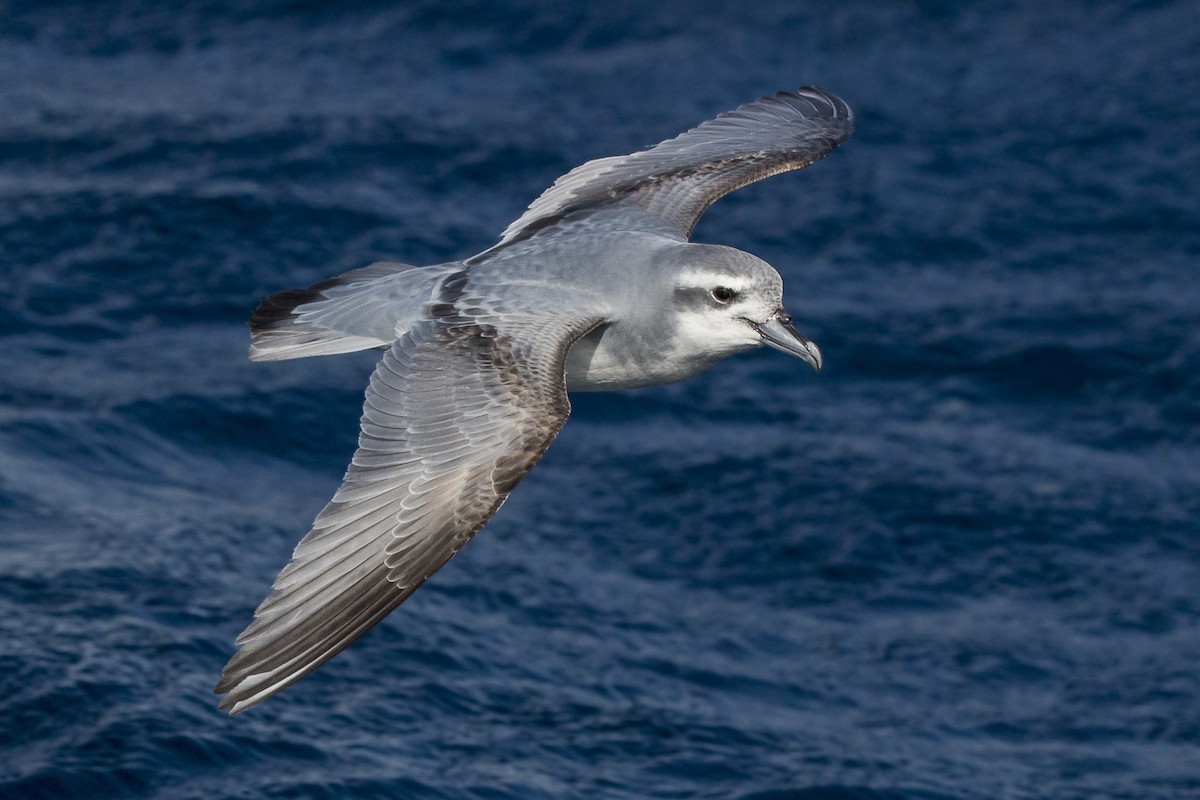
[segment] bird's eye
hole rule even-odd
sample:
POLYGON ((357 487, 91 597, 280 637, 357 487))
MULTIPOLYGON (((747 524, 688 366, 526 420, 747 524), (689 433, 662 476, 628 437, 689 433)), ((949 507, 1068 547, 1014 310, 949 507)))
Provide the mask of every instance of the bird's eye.
POLYGON ((713 299, 721 303, 727 303, 733 300, 736 296, 736 292, 728 287, 719 286, 711 290, 710 293, 713 299))

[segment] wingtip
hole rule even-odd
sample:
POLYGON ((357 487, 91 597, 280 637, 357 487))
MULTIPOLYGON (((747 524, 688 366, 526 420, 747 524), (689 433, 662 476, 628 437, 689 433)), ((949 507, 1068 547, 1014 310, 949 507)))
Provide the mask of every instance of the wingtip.
POLYGON ((229 717, 233 717, 239 715, 245 711, 250 707, 257 704, 256 702, 248 703, 236 701, 226 698, 219 703, 217 707, 219 711, 225 711, 229 717))
MULTIPOLYGON (((236 704, 230 697, 226 696, 221 698, 217 705, 217 710, 226 712, 231 716, 239 713, 240 709, 235 708, 236 704)), ((218 692, 214 691, 214 694, 219 694, 218 692)))
POLYGON ((854 111, 847 102, 839 96, 823 88, 812 85, 803 85, 793 95, 813 100, 819 100, 830 107, 830 118, 843 121, 852 130, 854 123, 854 111))
POLYGON ((220 697, 217 707, 218 710, 226 711, 231 715, 238 713, 243 709, 237 708, 238 702, 232 691, 236 688, 236 682, 227 673, 223 673, 220 680, 213 689, 213 694, 220 697))
POLYGON ((833 147, 837 146, 846 141, 854 131, 855 123, 855 115, 849 104, 839 96, 823 88, 812 85, 804 85, 793 91, 782 90, 720 116, 735 116, 756 105, 769 104, 779 104, 801 113, 803 117, 811 123, 818 122, 823 126, 833 147))
POLYGON ((233 696, 229 693, 233 687, 225 678, 213 688, 213 694, 220 697, 216 707, 220 711, 225 711, 231 716, 239 713, 242 709, 237 708, 237 702, 233 696))
POLYGON ((224 695, 217 705, 218 710, 225 711, 231 716, 239 714, 249 708, 262 702, 288 686, 304 674, 293 675, 281 680, 271 680, 272 674, 256 675, 244 675, 237 677, 226 674, 213 690, 216 695, 224 695))

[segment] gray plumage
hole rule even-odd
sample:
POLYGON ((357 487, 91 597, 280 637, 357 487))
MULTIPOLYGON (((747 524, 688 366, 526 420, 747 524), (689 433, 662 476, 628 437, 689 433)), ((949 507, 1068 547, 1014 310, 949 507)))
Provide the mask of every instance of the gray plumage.
POLYGON ((850 136, 854 121, 847 104, 829 93, 808 87, 744 105, 643 152, 588 162, 559 179, 507 229, 498 245, 465 261, 424 267, 382 263, 265 299, 252 316, 251 359, 273 360, 386 347, 367 389, 359 445, 341 487, 318 517, 258 609, 216 689, 232 714, 257 703, 319 667, 398 606, 478 532, 548 447, 570 413, 567 391, 617 389, 679 380, 701 372, 727 356, 766 343, 820 366, 819 350, 794 330, 782 306, 782 283, 775 269, 741 250, 686 241, 704 209, 722 195, 763 177, 809 165, 850 136))

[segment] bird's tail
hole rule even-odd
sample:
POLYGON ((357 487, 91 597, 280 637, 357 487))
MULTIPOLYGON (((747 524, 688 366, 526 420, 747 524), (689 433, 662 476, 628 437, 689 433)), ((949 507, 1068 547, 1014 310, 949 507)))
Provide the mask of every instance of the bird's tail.
POLYGON ((255 309, 249 322, 251 333, 250 359, 258 362, 342 353, 389 346, 396 336, 396 307, 403 304, 402 291, 415 289, 406 281, 387 280, 419 267, 406 264, 381 262, 322 281, 307 288, 286 290, 266 297, 255 309))

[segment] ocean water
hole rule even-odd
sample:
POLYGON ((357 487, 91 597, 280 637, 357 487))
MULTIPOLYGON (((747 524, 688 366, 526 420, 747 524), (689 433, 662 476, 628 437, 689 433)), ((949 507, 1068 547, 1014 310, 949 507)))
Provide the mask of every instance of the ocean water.
POLYGON ((928 800, 1200 797, 1200 5, 1193 2, 694 3, 640 3, 168 3, 0 3, 0 798, 733 798, 737 800, 928 800), (554 178, 585 159, 639 149, 756 96, 811 82, 837 92, 859 113, 856 136, 826 162, 743 189, 710 209, 696 238, 751 250, 781 269, 790 310, 827 357, 823 373, 769 350, 736 357, 688 383, 574 399, 576 412, 551 450, 477 539, 386 622, 310 677, 237 718, 218 713, 211 689, 258 601, 340 479, 356 438, 363 389, 377 353, 250 365, 245 320, 260 297, 381 259, 432 263, 479 252, 554 178))

